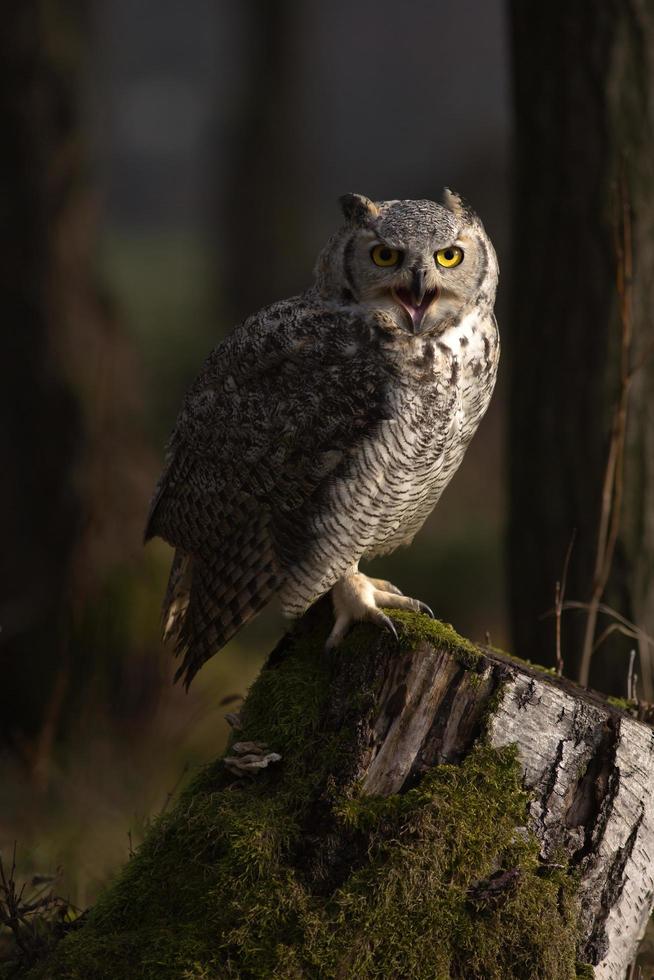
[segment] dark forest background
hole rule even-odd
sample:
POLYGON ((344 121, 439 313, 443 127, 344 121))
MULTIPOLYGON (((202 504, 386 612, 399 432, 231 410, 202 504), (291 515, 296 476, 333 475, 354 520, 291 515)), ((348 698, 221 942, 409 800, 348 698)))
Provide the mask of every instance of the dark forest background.
POLYGON ((461 192, 479 212, 499 254, 501 274, 497 311, 505 350, 496 397, 452 485, 411 548, 382 561, 383 573, 466 635, 553 667, 556 657, 555 596, 572 538, 565 599, 595 606, 561 612, 564 672, 575 678, 590 665, 590 683, 624 697, 632 648, 639 696, 653 701, 649 634, 654 633, 654 435, 650 314, 654 279, 652 109, 654 17, 645 3, 547 7, 490 0, 419 0, 399 10, 384 0, 323 4, 313 0, 187 0, 185 4, 147 0, 25 0, 7 6, 0 38, 0 124, 7 137, 0 161, 0 302, 3 348, 0 400, 0 626, 0 852, 17 840, 23 873, 63 871, 62 891, 84 907, 193 769, 216 756, 226 739, 225 712, 243 695, 284 625, 275 610, 268 611, 204 668, 188 694, 171 684, 174 665, 159 641, 159 609, 171 553, 161 542, 140 546, 146 509, 181 398, 208 351, 248 312, 307 286, 316 254, 339 220, 336 198, 349 190, 380 198, 439 198, 445 184, 461 192))

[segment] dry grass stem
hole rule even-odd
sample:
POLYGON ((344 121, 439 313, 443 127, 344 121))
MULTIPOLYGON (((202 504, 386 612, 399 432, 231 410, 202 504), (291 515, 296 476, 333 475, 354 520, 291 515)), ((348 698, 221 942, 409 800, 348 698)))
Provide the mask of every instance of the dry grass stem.
MULTIPOLYGON (((597 605, 597 612, 611 617, 618 623, 645 644, 650 647, 654 647, 654 638, 649 635, 636 624, 629 620, 612 607, 600 601, 597 605)), ((588 611, 590 603, 585 602, 581 602, 573 600, 566 600, 563 604, 563 610, 571 609, 576 610, 588 611)), ((554 614, 554 610, 550 610, 544 615, 548 616, 554 614)))
POLYGON ((591 596, 588 605, 578 680, 584 687, 588 685, 592 656, 596 647, 595 638, 599 608, 609 577, 619 530, 624 486, 624 461, 629 391, 633 375, 629 368, 632 337, 632 286, 633 268, 631 210, 625 176, 623 169, 620 176, 618 211, 615 222, 616 280, 619 302, 620 342, 620 372, 618 397, 613 416, 609 449, 602 490, 601 507, 591 596))
POLYGON ((19 889, 16 883, 16 844, 14 843, 10 868, 6 868, 0 855, 0 924, 12 937, 16 955, 10 952, 11 960, 28 967, 47 949, 55 936, 60 935, 67 925, 78 916, 79 910, 73 908, 68 901, 54 894, 53 885, 61 876, 60 868, 55 876, 45 875, 34 876, 31 883, 33 890, 26 895, 26 882, 19 889))
POLYGON ((634 671, 636 652, 635 648, 630 651, 630 655, 627 679, 627 696, 628 700, 637 701, 637 675, 634 671))
POLYGON ((568 570, 572 551, 576 535, 576 529, 573 530, 566 553, 563 566, 561 578, 555 585, 555 605, 556 627, 556 669, 559 676, 563 675, 564 663, 562 654, 561 631, 561 624, 564 598, 566 589, 568 570))

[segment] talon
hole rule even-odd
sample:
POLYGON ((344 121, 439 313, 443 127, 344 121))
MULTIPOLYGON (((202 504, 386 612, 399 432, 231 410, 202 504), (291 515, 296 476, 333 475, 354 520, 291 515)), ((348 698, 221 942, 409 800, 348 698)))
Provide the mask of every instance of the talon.
POLYGON ((332 598, 335 615, 334 625, 325 645, 326 652, 333 650, 341 641, 356 621, 371 621, 391 633, 397 642, 399 642, 397 630, 391 619, 382 611, 382 607, 393 609, 405 609, 426 614, 434 618, 434 614, 427 605, 419 601, 403 595, 397 588, 387 581, 369 578, 355 569, 344 576, 332 587, 332 598))
POLYGON ((379 623, 394 636, 396 642, 399 642, 399 637, 395 625, 389 617, 382 613, 379 620, 379 623))

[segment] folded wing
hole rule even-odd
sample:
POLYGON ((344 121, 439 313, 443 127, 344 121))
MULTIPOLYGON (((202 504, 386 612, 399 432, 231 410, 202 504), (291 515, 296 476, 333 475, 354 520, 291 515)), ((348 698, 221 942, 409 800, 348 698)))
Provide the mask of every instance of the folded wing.
POLYGON ((153 497, 145 538, 159 535, 176 548, 163 610, 164 630, 183 659, 177 676, 184 675, 187 686, 201 665, 219 649, 281 589, 287 611, 298 612, 332 584, 357 553, 356 528, 339 536, 339 559, 319 538, 329 533, 329 522, 314 519, 334 496, 331 490, 353 454, 376 430, 389 412, 389 392, 395 372, 392 363, 382 355, 382 340, 375 327, 341 311, 332 311, 300 299, 278 303, 245 322, 212 354, 188 392, 168 446, 166 466, 153 497), (326 566, 320 582, 304 580, 302 557, 308 553, 325 553, 326 566))

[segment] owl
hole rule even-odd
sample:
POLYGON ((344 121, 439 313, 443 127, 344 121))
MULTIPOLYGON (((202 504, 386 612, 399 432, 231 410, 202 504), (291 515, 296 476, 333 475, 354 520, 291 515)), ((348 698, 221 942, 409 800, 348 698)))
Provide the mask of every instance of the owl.
POLYGON ((383 609, 406 609, 432 614, 428 607, 386 582, 359 572, 359 562, 410 544, 454 474, 491 398, 499 360, 499 337, 493 309, 498 273, 495 251, 478 217, 457 195, 445 189, 442 205, 428 200, 374 201, 349 193, 340 200, 344 221, 318 257, 313 284, 303 294, 274 303, 246 319, 212 352, 187 393, 167 448, 166 463, 151 503, 145 537, 160 536, 175 549, 163 610, 164 636, 174 642, 186 686, 202 665, 277 595, 286 616, 297 617, 330 589, 335 617, 326 648, 337 646, 355 621, 368 620, 394 633, 393 623, 383 609))

